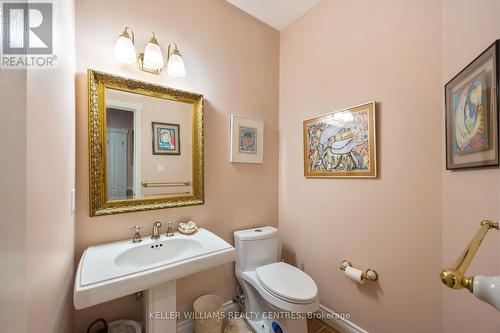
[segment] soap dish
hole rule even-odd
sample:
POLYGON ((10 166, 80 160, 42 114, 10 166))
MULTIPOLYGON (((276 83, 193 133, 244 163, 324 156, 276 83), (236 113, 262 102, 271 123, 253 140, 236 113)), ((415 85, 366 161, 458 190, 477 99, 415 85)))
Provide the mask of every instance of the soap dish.
POLYGON ((195 233, 197 230, 198 229, 196 224, 192 221, 187 222, 189 223, 179 223, 178 230, 182 233, 188 235, 195 233))
POLYGON ((196 227, 192 229, 184 229, 180 227, 178 227, 178 230, 180 233, 188 235, 193 234, 197 231, 198 228, 196 227))

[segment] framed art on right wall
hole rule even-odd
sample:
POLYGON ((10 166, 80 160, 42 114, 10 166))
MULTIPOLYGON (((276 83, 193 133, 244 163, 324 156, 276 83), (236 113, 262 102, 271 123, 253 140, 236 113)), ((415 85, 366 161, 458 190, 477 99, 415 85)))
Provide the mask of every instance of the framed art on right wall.
POLYGON ((498 59, 499 51, 499 39, 445 85, 445 97, 446 147, 446 170, 490 166, 499 166, 498 134, 498 95, 499 63, 498 59))

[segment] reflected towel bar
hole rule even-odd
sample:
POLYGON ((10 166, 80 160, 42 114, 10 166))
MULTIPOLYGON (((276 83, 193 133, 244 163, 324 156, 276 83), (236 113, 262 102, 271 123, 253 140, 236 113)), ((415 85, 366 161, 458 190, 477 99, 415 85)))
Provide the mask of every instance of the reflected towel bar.
POLYGON ((186 192, 176 192, 162 193, 148 194, 144 195, 144 197, 153 197, 164 196, 181 195, 189 195, 192 193, 188 191, 186 192))
POLYGON ((441 271, 440 277, 443 283, 449 288, 456 289, 466 288, 471 292, 473 292, 473 287, 474 277, 465 277, 464 275, 471 262, 480 246, 482 241, 490 229, 495 229, 499 230, 499 224, 488 220, 481 221, 481 227, 462 254, 451 268, 446 268, 441 271))
POLYGON ((189 186, 193 184, 189 181, 169 182, 152 182, 144 181, 140 184, 144 187, 172 187, 185 186, 189 186))

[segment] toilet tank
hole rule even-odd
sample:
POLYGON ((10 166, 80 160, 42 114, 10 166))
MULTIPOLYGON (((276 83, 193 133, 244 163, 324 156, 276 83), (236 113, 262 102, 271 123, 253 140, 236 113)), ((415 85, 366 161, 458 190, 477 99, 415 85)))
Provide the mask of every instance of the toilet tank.
POLYGON ((251 229, 235 231, 234 233, 234 237, 236 253, 236 272, 251 271, 255 270, 257 267, 276 262, 278 261, 279 251, 279 244, 278 231, 276 228, 267 226, 251 229))

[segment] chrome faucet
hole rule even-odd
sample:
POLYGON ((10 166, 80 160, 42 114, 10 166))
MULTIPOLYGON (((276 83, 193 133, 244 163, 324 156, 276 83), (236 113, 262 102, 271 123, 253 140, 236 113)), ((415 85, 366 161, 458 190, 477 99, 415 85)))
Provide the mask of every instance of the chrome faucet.
POLYGON ((167 236, 168 237, 173 237, 174 235, 172 224, 172 222, 168 222, 167 229, 166 237, 167 236))
POLYGON ((163 224, 159 221, 156 221, 153 225, 153 229, 151 239, 159 239, 160 237, 160 229, 162 225, 163 224))
POLYGON ((135 232, 132 242, 134 243, 138 243, 142 241, 141 234, 140 236, 140 232, 142 228, 142 227, 138 225, 136 225, 133 229, 135 232))

